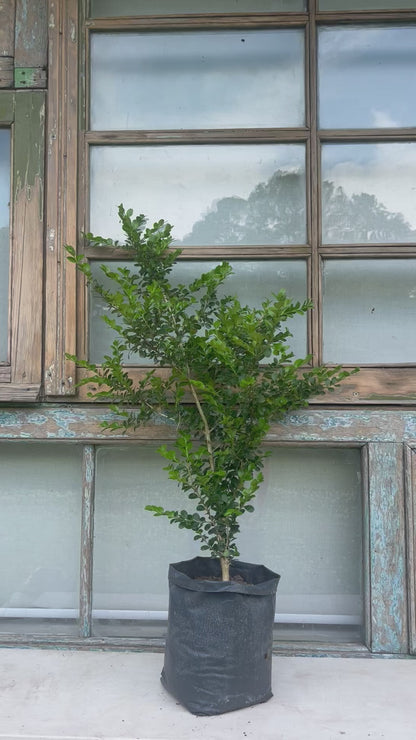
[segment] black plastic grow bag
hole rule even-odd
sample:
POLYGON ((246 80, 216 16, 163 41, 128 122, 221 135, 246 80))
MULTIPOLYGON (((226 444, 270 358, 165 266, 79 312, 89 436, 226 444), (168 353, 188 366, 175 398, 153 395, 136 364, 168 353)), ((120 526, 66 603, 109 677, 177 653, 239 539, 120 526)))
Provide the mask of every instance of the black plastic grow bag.
POLYGON ((197 557, 192 560, 171 564, 169 568, 169 616, 164 665, 161 678, 163 686, 191 712, 198 715, 210 715, 223 713, 266 701, 272 696, 271 680, 272 636, 276 591, 280 576, 263 566, 234 561, 230 569, 231 578, 237 574, 247 582, 200 580, 194 579, 217 577, 221 574, 218 559, 197 557))

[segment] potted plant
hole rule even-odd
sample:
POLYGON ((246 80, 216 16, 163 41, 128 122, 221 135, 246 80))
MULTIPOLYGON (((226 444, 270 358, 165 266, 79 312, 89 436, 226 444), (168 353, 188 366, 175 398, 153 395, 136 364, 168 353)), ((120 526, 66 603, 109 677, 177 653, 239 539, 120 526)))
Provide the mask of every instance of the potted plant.
MULTIPOLYGON (((176 430, 174 445, 160 447, 169 477, 176 481, 190 502, 182 511, 148 504, 148 511, 192 532, 209 556, 169 565, 170 599, 168 631, 162 682, 177 699, 195 714, 217 714, 267 700, 271 695, 271 653, 275 595, 279 576, 263 566, 238 562, 237 538, 241 516, 253 510, 253 499, 262 480, 262 468, 267 452, 262 445, 271 423, 290 411, 307 405, 308 399, 333 389, 348 373, 339 368, 309 367, 309 358, 295 359, 287 343, 291 335, 286 322, 297 314, 305 314, 312 306, 310 301, 295 304, 282 291, 268 298, 258 309, 241 304, 236 296, 226 294, 223 287, 233 268, 225 261, 186 285, 173 281, 171 276, 182 250, 172 248, 171 226, 162 220, 147 229, 145 217, 119 206, 119 216, 125 236, 122 248, 130 253, 133 265, 115 269, 102 265, 104 283, 94 278, 87 258, 68 246, 68 259, 75 263, 110 311, 103 319, 117 335, 101 365, 74 358, 87 372, 81 383, 93 383, 96 389, 89 394, 96 399, 109 402, 117 415, 105 426, 109 429, 134 429, 161 413, 176 430), (128 353, 138 353, 154 363, 135 384, 123 364, 128 353), (157 368, 170 368, 162 374, 157 368)), ((118 242, 87 233, 87 245, 121 247, 118 242)))

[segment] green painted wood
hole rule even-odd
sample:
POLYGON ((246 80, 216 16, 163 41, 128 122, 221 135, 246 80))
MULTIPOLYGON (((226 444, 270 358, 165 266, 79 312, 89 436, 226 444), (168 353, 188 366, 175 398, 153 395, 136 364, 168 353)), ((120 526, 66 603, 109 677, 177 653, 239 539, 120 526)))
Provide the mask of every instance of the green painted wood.
MULTIPOLYGON (((14 156, 14 197, 17 198, 21 190, 25 188, 29 201, 31 196, 31 189, 43 182, 44 152, 44 136, 45 100, 44 93, 40 91, 18 91, 15 98, 15 141, 19 145, 15 147, 14 156)), ((43 200, 39 204, 39 218, 43 222, 43 200)))
POLYGON ((14 84, 15 88, 41 88, 46 87, 46 72, 44 69, 33 67, 27 67, 23 68, 14 68, 14 84))
POLYGON ((371 648, 373 652, 398 653, 406 653, 408 649, 407 582, 405 536, 405 516, 403 482, 403 448, 401 444, 383 443, 370 443, 368 447, 369 463, 369 544, 370 566, 371 622, 371 648))
POLYGON ((15 93, 11 91, 5 91, 1 90, 0 93, 0 123, 6 125, 13 123, 14 119, 14 115, 15 93))

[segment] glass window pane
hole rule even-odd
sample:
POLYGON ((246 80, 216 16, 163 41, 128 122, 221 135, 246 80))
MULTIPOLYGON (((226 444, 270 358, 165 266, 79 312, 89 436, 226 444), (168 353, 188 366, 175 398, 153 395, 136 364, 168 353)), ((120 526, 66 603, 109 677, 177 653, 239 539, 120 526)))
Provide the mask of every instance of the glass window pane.
POLYGON ((388 10, 411 9, 416 8, 416 0, 319 0, 319 9, 323 11, 328 10, 361 10, 376 9, 380 10, 384 9, 388 10))
POLYGON ((416 97, 411 93, 415 84, 416 44, 416 26, 322 28, 319 33, 319 120, 321 128, 384 128, 414 126, 416 122, 416 97))
MULTIPOLYGON (((255 513, 246 517, 239 540, 241 559, 265 564, 281 573, 277 603, 278 621, 287 625, 277 627, 277 636, 290 626, 303 624, 303 630, 338 628, 356 636, 362 620, 361 570, 362 566, 360 468, 359 450, 273 449, 265 468, 265 481, 256 501, 255 513)), ((146 503, 183 508, 184 497, 162 469, 164 463, 152 446, 148 447, 100 448, 97 458, 97 466, 94 574, 94 632, 98 635, 159 634, 163 631, 168 605, 167 578, 168 563, 191 557, 200 553, 189 532, 179 530, 163 519, 156 519, 143 510, 146 503)))
POLYGON ((322 148, 322 241, 327 244, 392 243, 414 243, 416 239, 416 216, 415 201, 416 179, 416 143, 381 143, 377 144, 328 144, 322 148))
POLYGON ((324 263, 323 308, 323 333, 324 361, 332 363, 416 363, 416 259, 363 260, 329 260, 324 263))
MULTIPOLYGON (((285 289, 288 296, 297 301, 305 301, 307 293, 306 263, 302 261, 247 261, 231 262, 234 273, 227 280, 219 294, 237 295, 242 303, 257 307, 260 307, 262 301, 281 289, 285 289)), ((89 344, 91 361, 100 363, 116 334, 103 322, 102 317, 108 311, 101 298, 92 292, 90 299, 89 344)), ((189 262, 181 261, 174 266, 172 273, 172 283, 189 283, 203 272, 207 271, 215 266, 218 262, 189 262)), ((297 357, 304 357, 307 353, 307 335, 306 316, 297 316, 288 322, 288 327, 294 335, 289 345, 297 357)), ((92 261, 91 266, 94 276, 109 288, 111 283, 100 270, 99 263, 92 261)), ((150 364, 137 355, 132 355, 126 358, 126 364, 150 364)), ((120 262, 107 262, 113 269, 127 264, 120 262)))
POLYGON ((240 31, 215 31, 156 33, 115 33, 93 34, 91 48, 91 128, 108 130, 125 129, 189 129, 263 127, 286 127, 304 124, 303 30, 240 31))
POLYGON ((117 207, 120 202, 138 212, 144 213, 151 223, 163 218, 174 225, 173 233, 179 245, 210 245, 237 244, 246 245, 279 244, 303 244, 306 240, 305 191, 305 150, 303 145, 196 145, 91 147, 91 166, 90 227, 92 232, 120 239, 122 235, 118 222, 117 207))
POLYGON ((31 632, 76 633, 79 597, 79 557, 82 483, 81 478, 81 450, 75 446, 56 444, 50 446, 39 443, 1 442, 0 450, 0 632, 31 632))
POLYGON ((239 542, 241 560, 261 562, 281 574, 277 595, 276 609, 278 621, 276 636, 285 639, 298 636, 293 628, 302 626, 302 638, 325 636, 339 628, 338 639, 358 639, 362 620, 362 531, 360 453, 358 449, 314 449, 287 448, 273 450, 264 468, 264 482, 255 502, 255 513, 243 520, 239 542))
MULTIPOLYGON (((94 635, 128 633, 130 627, 129 620, 142 620, 145 633, 155 629, 161 620, 166 620, 167 600, 167 579, 168 563, 190 558, 200 554, 198 545, 194 542, 192 533, 184 530, 180 531, 166 520, 155 518, 143 509, 147 504, 162 505, 183 509, 184 499, 175 482, 169 480, 163 468, 165 462, 157 453, 155 447, 147 445, 121 448, 100 448, 97 452, 97 469, 95 507, 94 546, 94 594, 93 601, 94 635)), ((141 633, 136 623, 132 634, 137 636, 141 633)))
POLYGON ((156 4, 154 0, 91 0, 90 17, 123 16, 188 14, 215 13, 239 13, 252 12, 256 13, 282 11, 300 11, 305 10, 305 0, 208 0, 159 0, 156 4))
POLYGON ((10 191, 10 130, 6 129, 0 129, 0 362, 5 362, 8 358, 8 313, 9 291, 9 213, 10 191))

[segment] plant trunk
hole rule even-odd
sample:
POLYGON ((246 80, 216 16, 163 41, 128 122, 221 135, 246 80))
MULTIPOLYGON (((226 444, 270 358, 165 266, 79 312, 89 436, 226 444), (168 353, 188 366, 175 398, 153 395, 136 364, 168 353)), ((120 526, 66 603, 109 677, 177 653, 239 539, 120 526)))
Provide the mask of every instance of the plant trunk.
POLYGON ((221 557, 220 559, 221 569, 222 581, 230 581, 230 560, 229 558, 221 557))

